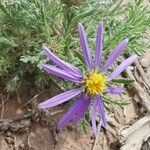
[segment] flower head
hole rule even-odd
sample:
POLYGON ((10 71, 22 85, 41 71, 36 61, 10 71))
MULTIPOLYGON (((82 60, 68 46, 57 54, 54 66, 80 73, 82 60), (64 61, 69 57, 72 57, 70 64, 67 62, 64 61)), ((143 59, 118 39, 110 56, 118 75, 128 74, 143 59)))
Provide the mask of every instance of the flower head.
POLYGON ((67 112, 59 121, 57 127, 60 128, 64 127, 69 122, 74 125, 78 123, 84 115, 88 109, 91 103, 93 104, 91 117, 94 136, 97 132, 96 123, 96 111, 98 111, 103 126, 106 127, 107 123, 106 120, 104 104, 103 105, 102 96, 103 92, 107 92, 111 94, 118 94, 122 93, 123 89, 116 87, 107 87, 107 83, 116 77, 130 65, 134 62, 137 57, 136 55, 131 56, 124 61, 111 73, 107 77, 105 73, 112 64, 120 54, 128 43, 128 39, 123 40, 119 43, 108 57, 103 67, 99 69, 100 64, 102 60, 103 38, 103 24, 104 23, 100 22, 98 27, 96 39, 96 43, 95 60, 93 60, 88 45, 86 38, 86 34, 83 27, 81 23, 78 24, 78 28, 80 40, 81 47, 83 52, 84 58, 89 71, 86 76, 77 68, 72 65, 65 62, 53 54, 47 47, 43 46, 43 50, 50 60, 54 62, 58 67, 50 66, 52 65, 46 64, 42 65, 42 68, 47 72, 62 78, 73 82, 79 85, 81 85, 80 88, 73 89, 53 97, 47 101, 43 102, 38 105, 39 108, 47 108, 55 106, 67 101, 78 95, 79 95, 78 100, 74 102, 67 112))

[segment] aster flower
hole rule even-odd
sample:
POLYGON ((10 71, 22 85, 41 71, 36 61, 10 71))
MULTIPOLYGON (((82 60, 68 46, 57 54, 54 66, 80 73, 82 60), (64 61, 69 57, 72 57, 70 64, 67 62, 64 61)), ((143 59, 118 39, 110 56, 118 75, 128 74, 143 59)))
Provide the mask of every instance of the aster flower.
POLYGON ((79 69, 55 56, 46 46, 43 46, 43 50, 49 59, 57 65, 58 67, 53 66, 48 64, 43 64, 42 67, 45 71, 51 74, 73 82, 77 84, 79 88, 75 88, 55 96, 50 99, 43 102, 38 105, 39 108, 47 108, 55 106, 63 103, 77 96, 78 96, 78 100, 75 101, 69 109, 59 121, 57 125, 58 129, 64 127, 67 123, 71 123, 73 125, 77 124, 82 118, 88 109, 91 103, 92 105, 93 103, 92 110, 91 114, 92 126, 94 134, 95 136, 97 132, 96 123, 96 111, 98 111, 103 127, 106 128, 107 124, 104 105, 102 98, 104 92, 107 92, 111 94, 120 94, 123 92, 123 88, 115 87, 108 86, 110 81, 115 78, 130 65, 134 62, 137 57, 136 55, 131 56, 122 62, 119 66, 114 69, 114 71, 107 76, 106 75, 107 70, 111 67, 112 64, 120 54, 128 43, 128 39, 123 40, 119 43, 108 57, 103 67, 99 69, 102 59, 103 39, 103 24, 101 21, 98 26, 97 34, 96 39, 96 43, 95 60, 93 60, 88 45, 84 28, 81 23, 78 24, 78 28, 81 46, 88 72, 85 76, 79 69))

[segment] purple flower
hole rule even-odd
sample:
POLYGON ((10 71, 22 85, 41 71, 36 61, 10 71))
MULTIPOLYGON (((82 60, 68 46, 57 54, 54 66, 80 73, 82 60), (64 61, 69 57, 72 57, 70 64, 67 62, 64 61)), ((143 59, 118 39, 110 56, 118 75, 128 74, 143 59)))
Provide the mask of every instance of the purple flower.
POLYGON ((100 72, 99 67, 102 60, 103 38, 103 24, 104 23, 100 22, 98 27, 96 39, 96 45, 95 60, 93 60, 88 45, 84 28, 80 22, 78 28, 81 46, 83 53, 86 65, 87 65, 88 71, 87 75, 83 75, 83 73, 77 68, 67 63, 60 59, 51 52, 47 47, 43 46, 43 50, 50 60, 54 62, 58 67, 55 67, 45 63, 42 67, 45 71, 49 73, 70 81, 75 82, 80 88, 73 89, 60 94, 38 105, 39 108, 47 108, 55 106, 63 103, 71 99, 76 96, 80 97, 75 101, 66 113, 60 120, 57 125, 58 128, 62 128, 69 122, 73 125, 77 124, 82 118, 88 109, 91 103, 93 104, 92 112, 91 116, 92 124, 94 134, 95 136, 97 132, 96 121, 96 111, 98 111, 103 127, 106 127, 107 125, 104 106, 102 98, 103 92, 107 92, 111 94, 120 94, 124 91, 122 88, 107 86, 111 80, 115 78, 130 65, 134 62, 137 57, 135 54, 124 61, 111 73, 106 77, 106 73, 105 73, 120 54, 128 43, 128 38, 119 43, 108 57, 100 72))

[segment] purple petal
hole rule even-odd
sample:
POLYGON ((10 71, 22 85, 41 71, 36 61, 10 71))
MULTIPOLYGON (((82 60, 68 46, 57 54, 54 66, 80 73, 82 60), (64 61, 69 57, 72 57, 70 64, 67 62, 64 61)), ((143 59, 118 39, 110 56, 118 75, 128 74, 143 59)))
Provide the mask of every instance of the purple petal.
POLYGON ((43 64, 45 65, 42 65, 42 68, 49 73, 57 76, 63 78, 63 79, 73 81, 71 82, 81 83, 82 80, 77 77, 74 76, 61 69, 55 67, 47 64, 43 64))
POLYGON ((79 88, 77 89, 73 89, 69 91, 65 92, 55 96, 50 99, 43 102, 38 105, 39 108, 47 108, 55 106, 65 102, 76 96, 82 92, 83 90, 79 88))
POLYGON ((103 44, 102 46, 103 42, 102 44, 103 38, 103 24, 104 23, 100 22, 98 27, 96 41, 96 46, 95 61, 95 68, 99 67, 102 59, 102 54, 103 44))
POLYGON ((130 65, 135 61, 136 58, 137 60, 137 55, 132 55, 134 56, 131 56, 125 60, 111 73, 108 77, 108 81, 111 80, 116 77, 130 65))
POLYGON ((79 109, 81 109, 81 107, 84 101, 83 102, 84 97, 82 95, 78 100, 74 102, 67 112, 68 113, 65 113, 61 119, 59 121, 57 125, 58 128, 62 128, 72 119, 79 109))
POLYGON ((93 66, 92 57, 90 53, 87 41, 86 36, 86 32, 85 34, 84 28, 80 22, 78 25, 78 29, 80 40, 80 42, 82 49, 85 60, 85 64, 86 63, 88 68, 91 69, 92 69, 93 66))
POLYGON ((96 96, 95 100, 96 99, 97 99, 97 103, 99 112, 102 122, 103 127, 107 128, 106 127, 107 123, 105 113, 103 102, 101 96, 96 96))
POLYGON ((96 136, 97 132, 96 121, 96 111, 97 103, 97 99, 95 99, 93 104, 92 115, 92 126, 94 135, 96 136))
POLYGON ((123 88, 117 87, 108 87, 107 90, 108 93, 113 94, 120 94, 124 91, 123 88))
POLYGON ((84 98, 84 104, 83 102, 82 106, 80 110, 79 109, 76 115, 73 119, 71 123, 74 125, 78 123, 84 115, 88 109, 88 108, 90 104, 90 98, 86 98, 85 100, 84 98))
POLYGON ((107 70, 112 64, 120 54, 128 43, 128 39, 124 39, 126 40, 121 41, 115 48, 112 53, 111 53, 107 59, 105 64, 102 70, 103 72, 107 71, 107 70))
POLYGON ((59 66, 59 67, 73 75, 75 74, 77 76, 81 78, 83 77, 83 75, 81 71, 77 68, 70 64, 65 62, 53 54, 48 48, 49 47, 43 46, 43 48, 42 46, 43 50, 50 60, 52 61, 59 66))

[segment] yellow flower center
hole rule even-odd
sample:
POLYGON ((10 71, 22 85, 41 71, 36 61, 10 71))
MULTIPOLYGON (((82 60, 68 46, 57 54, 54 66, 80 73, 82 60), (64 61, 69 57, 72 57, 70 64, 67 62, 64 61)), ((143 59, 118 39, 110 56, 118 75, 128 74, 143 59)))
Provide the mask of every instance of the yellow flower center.
POLYGON ((94 73, 90 75, 85 79, 85 88, 88 93, 92 95, 95 95, 101 93, 105 88, 105 82, 106 80, 104 75, 99 73, 94 73))

